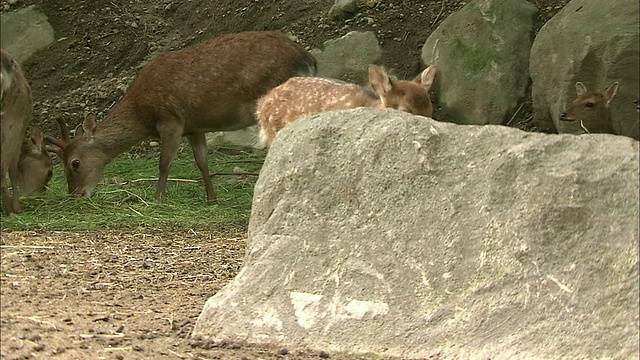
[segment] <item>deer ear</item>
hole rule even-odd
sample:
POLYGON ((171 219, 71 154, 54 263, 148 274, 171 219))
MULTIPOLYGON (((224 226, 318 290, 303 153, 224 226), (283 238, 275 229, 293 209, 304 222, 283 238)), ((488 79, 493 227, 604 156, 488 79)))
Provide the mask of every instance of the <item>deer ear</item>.
POLYGON ((424 87, 427 92, 429 91, 433 83, 435 77, 436 71, 436 65, 432 64, 424 70, 416 80, 418 82, 424 87))
POLYGON ((82 124, 79 124, 74 130, 74 137, 79 137, 83 136, 84 132, 82 124))
POLYGON ((619 88, 619 82, 615 82, 612 84, 606 89, 605 94, 606 104, 609 104, 611 100, 615 97, 617 93, 619 88))
POLYGON ((371 64, 369 67, 369 79, 370 83, 374 90, 381 98, 385 98, 391 90, 391 80, 386 72, 383 67, 377 65, 371 64))
POLYGON ((31 132, 30 141, 30 142, 32 146, 31 151, 36 154, 41 152, 43 148, 44 142, 44 136, 42 132, 38 127, 34 127, 31 132))
POLYGON ((93 139, 97 125, 96 119, 94 114, 88 113, 85 118, 82 124, 76 128, 76 132, 75 136, 82 136, 88 140, 93 139))
POLYGON ((580 96, 585 93, 587 92, 587 90, 584 84, 580 82, 576 82, 576 86, 575 84, 577 95, 580 96))

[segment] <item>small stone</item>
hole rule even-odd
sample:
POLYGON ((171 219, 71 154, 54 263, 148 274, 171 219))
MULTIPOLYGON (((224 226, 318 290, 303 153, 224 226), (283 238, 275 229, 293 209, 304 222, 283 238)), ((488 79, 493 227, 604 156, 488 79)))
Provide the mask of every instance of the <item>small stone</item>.
POLYGON ((202 348, 206 350, 212 349, 212 348, 216 346, 215 341, 211 339, 209 339, 203 344, 202 348))

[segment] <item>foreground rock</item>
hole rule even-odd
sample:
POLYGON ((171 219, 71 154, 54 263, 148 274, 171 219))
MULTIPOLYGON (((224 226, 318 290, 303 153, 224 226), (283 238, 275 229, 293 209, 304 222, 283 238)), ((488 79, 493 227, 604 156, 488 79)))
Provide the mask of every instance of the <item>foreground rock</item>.
POLYGON ((566 6, 544 25, 538 34, 532 47, 530 71, 533 82, 532 92, 534 112, 534 121, 538 126, 549 129, 555 128, 559 133, 584 133, 578 122, 560 122, 558 116, 576 97, 575 83, 579 81, 584 83, 590 90, 603 91, 611 84, 616 81, 620 83, 620 89, 616 97, 610 104, 616 133, 639 139, 640 133, 637 106, 634 102, 639 99, 640 77, 640 32, 638 25, 640 4, 634 0, 605 1, 595 0, 572 0, 566 6))
POLYGON ((534 134, 499 126, 457 126, 390 110, 358 109, 305 118, 284 129, 273 143, 255 189, 248 248, 243 267, 235 280, 207 301, 193 332, 218 341, 272 344, 337 352, 373 353, 403 357, 476 358, 626 358, 637 356, 638 322, 638 141, 611 135, 578 136, 534 134))

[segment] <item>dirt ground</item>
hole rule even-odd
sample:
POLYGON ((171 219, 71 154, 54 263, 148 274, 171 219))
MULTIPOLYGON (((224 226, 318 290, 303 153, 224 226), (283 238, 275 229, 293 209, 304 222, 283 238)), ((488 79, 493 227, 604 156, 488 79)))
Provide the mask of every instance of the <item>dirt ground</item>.
MULTIPOLYGON (((193 231, 186 229, 126 229, 84 233, 58 232, 53 231, 3 232, 1 257, 1 359, 281 359, 350 358, 342 355, 297 349, 255 348, 241 344, 215 344, 190 338, 189 334, 205 301, 234 277, 240 267, 244 253, 245 231, 222 235, 213 229, 193 231)), ((36 3, 43 9, 56 30, 56 42, 23 64, 32 87, 36 117, 33 123, 56 135, 55 117, 61 115, 72 125, 78 124, 84 111, 93 111, 101 119, 120 97, 143 63, 158 52, 188 46, 224 33, 252 30, 280 30, 297 37, 308 48, 321 48, 324 41, 341 36, 352 30, 374 30, 384 50, 384 65, 399 78, 410 78, 420 72, 419 56, 422 44, 443 19, 468 1, 366 0, 362 12, 348 20, 335 20, 326 16, 333 1, 301 0, 74 0, 0 0, 4 12, 36 3)), ((532 0, 539 9, 538 29, 569 0, 532 0)), ((529 104, 524 107, 512 125, 531 130, 529 104)), ((436 105, 435 119, 440 114, 436 105)))

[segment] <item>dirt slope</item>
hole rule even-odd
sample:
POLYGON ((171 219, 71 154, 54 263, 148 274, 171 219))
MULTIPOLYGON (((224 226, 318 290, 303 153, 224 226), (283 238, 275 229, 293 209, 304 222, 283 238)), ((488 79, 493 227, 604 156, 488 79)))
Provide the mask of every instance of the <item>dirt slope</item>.
MULTIPOLYGON (((384 50, 384 64, 392 73, 401 78, 413 77, 420 72, 420 52, 426 38, 448 15, 465 5, 468 1, 454 0, 436 1, 370 0, 360 13, 348 20, 333 20, 327 14, 333 1, 309 0, 194 0, 186 1, 166 0, 162 1, 86 0, 72 1, 22 0, 8 9, 35 4, 40 6, 48 16, 56 32, 56 42, 48 49, 37 54, 24 64, 30 82, 33 88, 36 111, 36 123, 56 133, 55 117, 63 114, 72 125, 79 123, 84 110, 95 112, 101 119, 120 97, 143 63, 158 52, 188 46, 224 33, 252 30, 279 30, 297 37, 301 43, 310 48, 321 48, 324 41, 341 36, 352 30, 374 30, 384 50)), ((568 1, 533 0, 540 10, 538 28, 568 1)), ((527 129, 528 106, 525 106, 513 123, 527 129)), ((446 117, 439 113, 436 106, 436 118, 446 117)), ((10 1, 2 0, 5 9, 10 1)))

